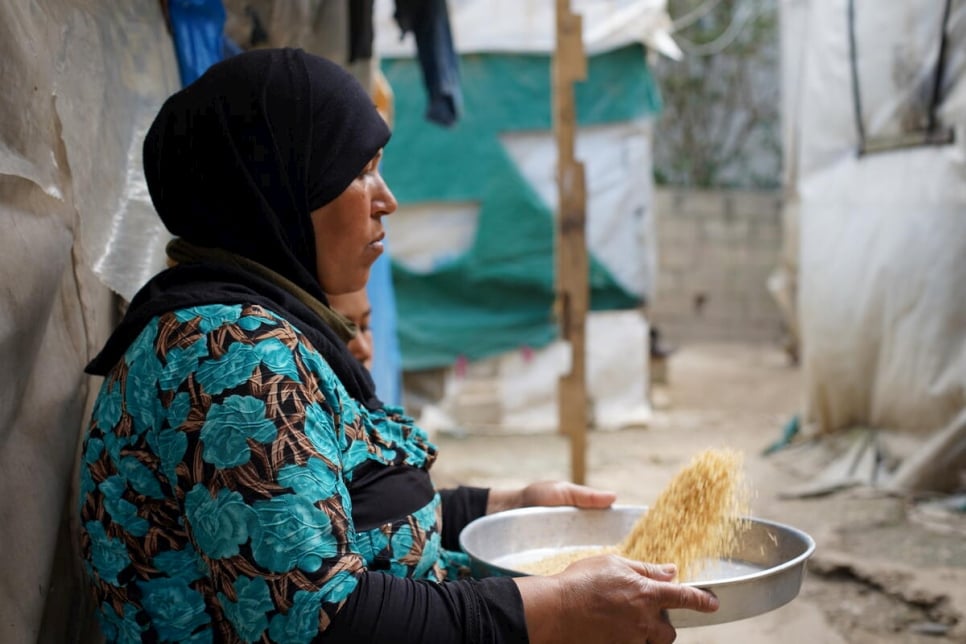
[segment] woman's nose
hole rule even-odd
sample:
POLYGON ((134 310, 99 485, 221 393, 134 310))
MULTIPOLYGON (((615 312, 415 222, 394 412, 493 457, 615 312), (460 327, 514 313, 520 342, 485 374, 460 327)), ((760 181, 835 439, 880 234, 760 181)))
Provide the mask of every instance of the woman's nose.
POLYGON ((392 214, 398 209, 398 203, 394 195, 386 182, 380 174, 378 191, 373 203, 376 214, 383 216, 392 214))

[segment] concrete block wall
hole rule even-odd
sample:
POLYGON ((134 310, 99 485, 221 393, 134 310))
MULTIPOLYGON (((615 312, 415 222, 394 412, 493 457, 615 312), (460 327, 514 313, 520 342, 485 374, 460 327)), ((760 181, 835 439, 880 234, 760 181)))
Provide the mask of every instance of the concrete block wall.
POLYGON ((767 288, 767 279, 778 263, 782 246, 781 200, 778 192, 684 190, 656 188, 655 207, 658 248, 657 288, 648 306, 647 317, 660 331, 662 337, 675 344, 697 341, 781 342, 785 333, 779 309, 767 288))

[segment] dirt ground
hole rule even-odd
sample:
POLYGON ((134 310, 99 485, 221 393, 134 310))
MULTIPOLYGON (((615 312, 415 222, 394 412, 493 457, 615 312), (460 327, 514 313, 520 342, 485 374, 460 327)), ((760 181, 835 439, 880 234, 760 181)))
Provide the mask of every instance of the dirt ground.
MULTIPOLYGON (((867 487, 854 487, 823 496, 787 499, 779 494, 808 482, 831 460, 829 441, 792 446, 765 457, 762 451, 781 436, 783 427, 800 408, 801 374, 778 347, 732 344, 685 345, 670 359, 667 384, 653 387, 654 417, 647 427, 610 432, 591 432, 588 439, 587 484, 617 492, 619 503, 650 504, 673 475, 696 452, 711 446, 731 446, 745 451, 746 474, 756 492, 752 514, 791 525, 809 533, 818 543, 799 597, 785 606, 760 616, 728 624, 678 630, 678 641, 687 644, 761 643, 806 644, 939 643, 966 642, 966 516, 943 516, 941 521, 921 522, 916 502, 867 487)), ((569 479, 569 442, 557 435, 471 435, 460 437, 442 435, 436 438, 442 454, 433 471, 438 485, 460 484, 510 488, 540 479, 569 479)))

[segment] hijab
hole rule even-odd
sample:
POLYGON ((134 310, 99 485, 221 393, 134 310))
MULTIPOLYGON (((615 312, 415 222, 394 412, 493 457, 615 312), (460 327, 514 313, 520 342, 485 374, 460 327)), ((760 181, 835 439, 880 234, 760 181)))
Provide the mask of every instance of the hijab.
POLYGON ((315 235, 310 213, 340 195, 390 138, 389 130, 367 93, 350 74, 332 62, 296 49, 261 49, 240 54, 218 63, 165 102, 144 139, 143 167, 152 202, 166 228, 189 248, 212 249, 155 276, 134 296, 122 321, 101 352, 87 367, 88 374, 107 375, 151 318, 176 309, 205 304, 259 304, 289 320, 313 343, 352 396, 372 409, 380 407, 370 374, 351 356, 343 340, 317 311, 328 304, 316 275, 315 235), (267 270, 250 271, 251 261, 267 270))

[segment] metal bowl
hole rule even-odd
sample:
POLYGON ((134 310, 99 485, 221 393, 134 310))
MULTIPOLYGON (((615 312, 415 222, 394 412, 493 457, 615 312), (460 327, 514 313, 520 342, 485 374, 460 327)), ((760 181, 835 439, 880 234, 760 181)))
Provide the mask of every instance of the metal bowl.
MULTIPOLYGON (((713 592, 719 598, 720 608, 713 614, 681 609, 669 610, 670 619, 675 628, 712 625, 748 618, 776 609, 798 596, 805 573, 805 563, 815 550, 814 540, 806 533, 786 525, 749 517, 750 528, 743 533, 737 550, 732 558, 711 564, 699 579, 685 583, 713 592)), ((524 576, 528 573, 513 569, 523 561, 539 559, 563 548, 612 546, 620 542, 647 508, 642 506, 616 506, 605 510, 588 510, 569 507, 540 507, 511 510, 482 517, 468 524, 460 535, 461 548, 469 555, 474 576, 524 576)))

